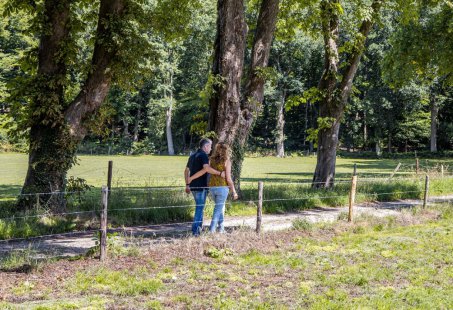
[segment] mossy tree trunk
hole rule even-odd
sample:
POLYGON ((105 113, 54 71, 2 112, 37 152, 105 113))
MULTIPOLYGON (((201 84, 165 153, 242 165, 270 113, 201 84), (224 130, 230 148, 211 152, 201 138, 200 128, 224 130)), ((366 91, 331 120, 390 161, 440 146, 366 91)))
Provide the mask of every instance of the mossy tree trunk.
MULTIPOLYGON (((74 163, 77 146, 84 138, 88 130, 87 125, 91 115, 98 110, 107 94, 112 80, 112 64, 115 60, 116 52, 112 30, 109 26, 109 21, 122 15, 125 7, 124 0, 101 0, 96 33, 96 41, 91 62, 92 69, 83 84, 79 93, 72 102, 66 103, 64 99, 65 82, 67 71, 65 50, 71 39, 70 34, 70 0, 47 0, 44 4, 44 14, 46 20, 43 26, 44 31, 40 38, 38 57, 38 71, 33 84, 36 91, 30 106, 31 116, 29 117, 30 129, 29 140, 30 144, 28 170, 22 190, 22 194, 61 192, 65 190, 65 181, 67 172, 74 163)), ((40 194, 40 201, 53 211, 63 210, 65 206, 64 196, 60 194, 40 194)), ((31 195, 23 195, 19 200, 18 209, 29 209, 36 203, 36 197, 30 199, 31 195)))
POLYGON ((320 5, 321 11, 322 31, 324 39, 324 48, 325 52, 324 69, 318 88, 321 98, 319 105, 317 163, 316 168, 314 173, 312 187, 317 188, 330 188, 334 187, 335 175, 336 154, 338 145, 338 137, 340 125, 348 99, 351 93, 353 80, 356 74, 361 57, 365 48, 365 42, 382 4, 382 0, 374 0, 371 6, 372 14, 372 18, 365 19, 361 24, 352 49, 345 59, 345 63, 340 66, 338 52, 338 44, 340 19, 339 0, 323 0, 320 5), (340 67, 343 68, 340 73, 340 67))
POLYGON ((270 51, 277 20, 277 16, 279 11, 279 0, 262 0, 257 22, 251 54, 251 62, 244 91, 241 97, 241 105, 238 128, 233 145, 233 177, 235 185, 239 194, 241 194, 240 187, 240 179, 246 144, 254 123, 256 116, 260 109, 264 98, 264 86, 266 79, 266 75, 263 69, 267 67, 269 59, 270 51))

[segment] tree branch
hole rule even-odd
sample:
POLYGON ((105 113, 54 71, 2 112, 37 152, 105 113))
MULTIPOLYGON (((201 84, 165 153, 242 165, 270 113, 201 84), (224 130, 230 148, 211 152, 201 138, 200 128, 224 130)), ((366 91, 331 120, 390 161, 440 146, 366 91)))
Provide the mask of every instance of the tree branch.
POLYGON ((344 106, 346 102, 350 95, 352 88, 352 83, 359 65, 361 57, 363 53, 364 48, 367 37, 383 3, 383 0, 374 0, 372 4, 372 18, 363 21, 359 29, 358 42, 355 43, 354 51, 349 56, 347 62, 349 65, 345 68, 342 80, 340 85, 341 95, 341 104, 344 106))
POLYGON ((113 73, 112 66, 116 60, 117 47, 113 40, 114 30, 110 23, 114 20, 120 19, 125 10, 125 0, 101 0, 97 29, 96 34, 97 39, 95 45, 92 60, 92 70, 88 76, 80 92, 66 110, 64 116, 70 132, 71 136, 81 141, 86 134, 86 129, 84 126, 84 119, 99 108, 107 95, 110 87, 113 73))

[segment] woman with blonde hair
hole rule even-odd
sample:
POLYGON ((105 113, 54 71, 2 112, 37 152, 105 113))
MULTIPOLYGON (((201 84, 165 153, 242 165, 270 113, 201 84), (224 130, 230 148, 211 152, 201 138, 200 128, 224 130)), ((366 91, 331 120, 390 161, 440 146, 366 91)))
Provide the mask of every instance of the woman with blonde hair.
MULTIPOLYGON (((220 142, 216 144, 213 154, 210 158, 210 165, 212 168, 224 173, 225 179, 220 175, 211 175, 208 183, 210 194, 215 204, 212 218, 210 226, 210 232, 216 232, 217 228, 222 234, 224 231, 224 221, 225 203, 230 189, 235 201, 238 197, 238 196, 235 190, 231 175, 231 168, 232 164, 230 159, 231 155, 230 147, 226 143, 220 142)), ((208 172, 203 169, 198 172, 189 178, 189 182, 208 172)))

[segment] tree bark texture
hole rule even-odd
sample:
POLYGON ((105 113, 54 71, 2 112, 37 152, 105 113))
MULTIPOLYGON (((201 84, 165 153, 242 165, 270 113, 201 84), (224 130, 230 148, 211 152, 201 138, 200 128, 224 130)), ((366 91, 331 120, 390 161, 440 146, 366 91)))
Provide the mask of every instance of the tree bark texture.
POLYGON ((437 122, 439 110, 439 107, 435 100, 435 97, 432 93, 430 100, 431 121, 430 124, 430 151, 433 152, 437 152, 437 122))
POLYGON ((238 141, 241 146, 244 146, 249 135, 256 115, 262 104, 264 96, 264 90, 265 78, 260 70, 267 67, 269 59, 270 51, 277 20, 277 16, 279 11, 279 0, 263 0, 261 4, 251 55, 251 64, 243 96, 241 102, 241 109, 240 122, 238 134, 238 141))
MULTIPOLYGON (((80 92, 70 104, 64 102, 64 80, 67 72, 65 63, 64 46, 71 39, 69 34, 70 12, 70 0, 46 0, 44 4, 44 14, 46 21, 44 26, 45 32, 41 35, 38 54, 38 71, 35 79, 39 82, 39 92, 30 104, 35 116, 36 111, 47 110, 31 120, 30 143, 28 169, 23 188, 21 193, 51 193, 65 190, 65 180, 67 172, 74 162, 77 145, 83 139, 87 132, 84 121, 99 108, 108 92, 112 76, 110 67, 115 58, 116 49, 113 43, 111 30, 108 26, 108 21, 121 15, 124 9, 124 0, 102 0, 100 6, 96 36, 96 41, 91 64, 93 69, 89 74, 80 92)), ((62 194, 42 194, 40 198, 40 203, 45 204, 54 211, 64 209, 64 198, 62 194)), ((22 195, 17 206, 21 209, 31 208, 37 199, 30 199, 22 195)))
POLYGON ((171 156, 175 154, 173 141, 172 130, 171 125, 172 127, 172 118, 173 98, 173 74, 174 73, 170 72, 170 104, 166 112, 166 133, 168 149, 168 155, 172 155, 171 156))
POLYGON ((244 149, 253 126, 254 120, 263 102, 265 78, 260 70, 268 66, 269 56, 276 25, 279 8, 279 0, 263 0, 260 7, 252 49, 251 56, 251 62, 244 91, 241 97, 241 111, 239 117, 239 123, 237 132, 233 147, 233 178, 239 194, 240 192, 240 180, 241 170, 244 158, 244 149))
POLYGON ((166 112, 166 133, 168 149, 168 155, 173 155, 175 154, 174 149, 172 133, 171 125, 172 121, 172 103, 168 108, 166 112))
POLYGON ((324 38, 324 48, 325 52, 324 69, 318 88, 322 96, 319 107, 319 117, 327 121, 331 126, 324 126, 319 128, 318 135, 317 166, 314 173, 312 187, 319 188, 331 188, 334 186, 335 176, 336 153, 338 144, 338 137, 340 125, 348 99, 351 93, 353 80, 357 71, 364 48, 366 38, 373 24, 374 18, 379 11, 382 4, 381 0, 374 0, 372 4, 373 18, 369 19, 363 21, 359 29, 359 41, 355 42, 355 47, 352 52, 348 55, 344 69, 340 72, 338 52, 339 20, 338 12, 335 8, 339 5, 339 0, 322 0, 321 5, 322 31, 324 38), (341 81, 337 82, 339 72, 341 75, 341 81))
POLYGON ((219 83, 213 86, 213 93, 210 99, 209 131, 214 131, 216 135, 215 141, 224 142, 232 146, 239 123, 238 121, 240 112, 240 84, 243 72, 243 68, 246 39, 246 26, 244 16, 244 5, 243 0, 218 0, 217 34, 215 44, 214 60, 212 74, 219 83))
POLYGON ((284 144, 284 125, 285 123, 284 114, 286 95, 285 91, 282 92, 281 100, 278 106, 277 117, 277 122, 276 131, 277 129, 276 142, 277 150, 276 156, 280 158, 281 158, 285 157, 284 144))
MULTIPOLYGON (((49 193, 64 190, 64 181, 66 172, 61 171, 60 166, 67 167, 65 152, 61 153, 60 144, 65 140, 64 127, 57 122, 61 115, 59 111, 50 115, 46 114, 51 106, 61 106, 64 99, 64 86, 62 82, 66 73, 66 66, 63 57, 55 57, 68 39, 70 16, 70 1, 54 1, 45 1, 44 8, 44 13, 48 18, 46 26, 53 30, 41 35, 38 56, 39 65, 36 80, 44 96, 36 95, 31 104, 32 109, 40 112, 32 118, 29 138, 30 142, 28 168, 22 191, 22 194, 37 193, 49 193)), ((18 203, 19 209, 25 209, 37 202, 35 197, 26 196, 21 196, 18 203)), ((52 194, 38 195, 39 202, 46 203, 52 199, 52 194)), ((60 208, 65 208, 60 197, 52 202, 60 208)))

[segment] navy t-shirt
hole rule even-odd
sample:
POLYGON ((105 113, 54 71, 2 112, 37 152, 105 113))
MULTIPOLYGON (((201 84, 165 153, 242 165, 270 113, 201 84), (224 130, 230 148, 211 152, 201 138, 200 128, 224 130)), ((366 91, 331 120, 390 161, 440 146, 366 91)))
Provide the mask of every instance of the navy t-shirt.
MULTIPOLYGON (((190 171, 190 176, 194 175, 194 174, 203 169, 204 164, 209 164, 209 159, 207 154, 202 150, 198 148, 198 151, 190 156, 187 165, 190 171)), ((190 184, 190 189, 193 191, 200 191, 208 186, 208 173, 205 173, 204 175, 194 180, 190 184)))

